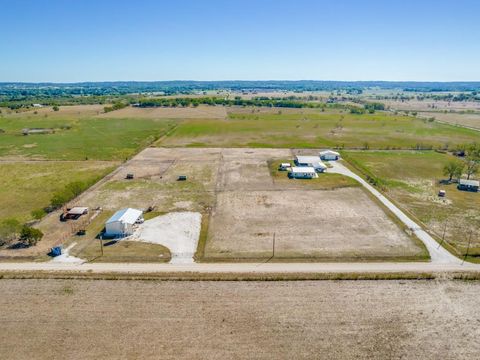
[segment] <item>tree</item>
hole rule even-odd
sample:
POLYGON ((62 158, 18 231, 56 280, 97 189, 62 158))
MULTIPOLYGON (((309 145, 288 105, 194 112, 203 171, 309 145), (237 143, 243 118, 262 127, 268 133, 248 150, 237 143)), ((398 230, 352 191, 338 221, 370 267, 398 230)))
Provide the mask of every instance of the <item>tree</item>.
POLYGON ((476 174, 478 172, 479 168, 479 163, 473 159, 468 159, 466 162, 466 169, 467 179, 470 179, 471 176, 476 174))
POLYGON ((456 178, 460 178, 463 172, 464 166, 464 164, 458 161, 450 161, 450 162, 446 164, 443 170, 443 174, 446 176, 450 176, 449 177, 448 181, 451 182, 454 177, 456 178))
POLYGON ((29 246, 32 246, 36 245, 39 240, 43 237, 43 233, 38 229, 25 225, 24 225, 21 230, 20 235, 20 241, 29 246))
POLYGON ((54 110, 52 111, 59 111, 59 107, 56 105, 54 105, 52 109, 54 110))
POLYGON ((466 167, 467 179, 470 179, 470 177, 478 172, 480 163, 480 144, 476 143, 474 143, 469 146, 468 145, 466 156, 467 154, 466 167))

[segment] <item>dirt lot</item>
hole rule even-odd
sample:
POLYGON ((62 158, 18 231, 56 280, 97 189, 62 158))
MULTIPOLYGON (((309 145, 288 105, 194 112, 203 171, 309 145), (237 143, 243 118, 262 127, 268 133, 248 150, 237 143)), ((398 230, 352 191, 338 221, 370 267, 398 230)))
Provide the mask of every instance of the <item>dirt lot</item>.
MULTIPOLYGON (((205 253, 207 260, 246 259, 270 258, 273 253, 273 243, 275 237, 275 259, 296 258, 305 259, 312 258, 326 260, 335 259, 364 260, 409 258, 413 259, 422 254, 422 249, 416 245, 360 188, 350 188, 325 191, 323 189, 311 190, 309 184, 316 180, 306 181, 299 180, 283 181, 275 181, 270 175, 267 161, 271 159, 293 159, 293 151, 285 149, 223 149, 218 175, 217 190, 217 197, 210 222, 205 253)), ((303 154, 315 154, 318 150, 302 151, 303 154)))
POLYGON ((225 119, 227 115, 226 108, 222 106, 210 106, 202 105, 197 107, 175 108, 145 108, 129 107, 119 110, 98 115, 98 117, 111 118, 146 118, 155 119, 159 118, 176 119, 201 119, 205 118, 212 119, 225 119))
MULTIPOLYGON (((272 242, 275 235, 275 259, 356 260, 409 260, 416 259, 423 254, 423 249, 419 247, 353 182, 343 184, 346 188, 332 190, 332 179, 327 175, 311 181, 288 180, 286 172, 272 178, 269 163, 272 159, 293 159, 295 151, 287 149, 227 149, 147 148, 130 161, 124 164, 108 179, 76 200, 75 204, 92 208, 102 207, 103 211, 96 222, 86 229, 89 236, 84 238, 74 237, 69 242, 78 241, 78 248, 98 250, 97 244, 90 246, 80 242, 92 241, 103 225, 101 221, 117 210, 126 207, 144 209, 154 205, 157 215, 175 211, 190 211, 202 213, 204 220, 202 224, 204 237, 200 242, 204 257, 209 260, 249 260, 268 259, 272 254, 272 242), (187 175, 187 181, 177 181, 178 175, 187 175), (133 180, 124 179, 129 172, 135 175, 133 180)), ((70 223, 62 224, 55 214, 46 218, 40 225, 47 235, 42 241, 47 248, 59 239, 59 235, 69 231, 70 223)), ((74 249, 75 256, 82 257, 82 253, 74 249)), ((316 154, 318 150, 311 150, 309 154, 316 154)))
POLYGON ((410 240, 407 234, 388 218, 383 211, 360 188, 348 188, 330 191, 314 190, 268 191, 241 191, 223 192, 218 195, 217 204, 209 229, 209 238, 206 249, 207 258, 215 259, 234 258, 267 258, 272 256, 273 242, 275 238, 275 259, 290 258, 344 259, 353 260, 399 258, 397 257, 414 258, 421 254, 421 249, 410 240))
POLYGON ((479 282, 427 281, 379 281, 255 282, 167 282, 62 280, 0 280, 0 356, 6 359, 79 359, 124 358, 238 359, 243 358, 272 359, 322 358, 337 359, 475 359, 480 357, 480 317, 478 311, 479 282))

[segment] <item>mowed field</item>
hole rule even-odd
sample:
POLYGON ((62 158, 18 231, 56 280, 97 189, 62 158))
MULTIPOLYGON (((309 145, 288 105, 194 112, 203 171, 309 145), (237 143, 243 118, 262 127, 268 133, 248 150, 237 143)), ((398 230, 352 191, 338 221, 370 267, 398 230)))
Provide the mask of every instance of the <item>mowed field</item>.
POLYGON ((356 115, 342 110, 330 110, 323 112, 317 109, 270 109, 235 108, 228 108, 228 116, 225 120, 213 119, 183 119, 177 128, 166 137, 156 143, 160 146, 187 147, 253 147, 276 148, 316 148, 320 147, 390 149, 411 149, 426 147, 438 147, 451 146, 471 142, 478 138, 478 133, 473 130, 466 129, 420 119, 411 116, 397 115, 385 112, 373 114, 356 115))
POLYGON ((87 106, 63 107, 57 112, 44 108, 37 110, 37 114, 32 111, 17 113, 1 113, 0 118, 0 144, 0 157, 14 159, 83 160, 125 160, 159 138, 176 124, 172 121, 162 119, 140 118, 99 118, 100 111, 98 106, 87 106), (32 134, 24 136, 21 130, 29 128, 44 128, 53 129, 54 133, 48 134, 32 134))
POLYGON ((445 242, 453 247, 453 251, 461 256, 466 254, 469 240, 471 240, 469 254, 476 257, 480 256, 480 194, 456 190, 456 184, 446 185, 439 184, 440 180, 444 179, 443 168, 449 161, 456 160, 452 155, 433 152, 425 152, 411 151, 407 152, 367 151, 345 152, 352 164, 365 173, 371 174, 383 180, 385 193, 390 197, 402 208, 420 220, 438 237, 442 237, 445 230, 445 242), (446 198, 439 198, 437 192, 441 189, 446 190, 446 198))
POLYGON ((8 280, 0 280, 0 353, 7 359, 50 359, 55 358, 84 359, 116 358, 173 359, 227 359, 245 358, 268 359, 326 358, 331 359, 476 359, 480 357, 480 318, 478 307, 479 282, 445 281, 309 281, 269 282, 212 282, 168 281, 8 280))

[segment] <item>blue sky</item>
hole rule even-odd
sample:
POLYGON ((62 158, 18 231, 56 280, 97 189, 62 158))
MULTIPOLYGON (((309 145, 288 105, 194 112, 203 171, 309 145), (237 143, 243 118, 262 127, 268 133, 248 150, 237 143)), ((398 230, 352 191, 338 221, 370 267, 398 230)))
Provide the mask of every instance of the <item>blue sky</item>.
POLYGON ((363 0, 308 1, 240 0, 174 0, 163 1, 89 0, 0 0, 0 81, 41 81, 64 82, 118 80, 264 80, 271 79, 467 81, 480 81, 480 1, 472 0, 363 0))

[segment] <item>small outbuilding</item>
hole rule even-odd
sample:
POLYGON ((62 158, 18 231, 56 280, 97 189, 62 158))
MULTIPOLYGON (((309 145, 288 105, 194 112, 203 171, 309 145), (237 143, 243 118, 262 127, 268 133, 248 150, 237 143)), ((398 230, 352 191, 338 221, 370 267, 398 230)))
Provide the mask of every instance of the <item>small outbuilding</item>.
POLYGON ((316 171, 313 167, 309 167, 303 166, 301 167, 292 167, 289 173, 289 177, 291 178, 302 179, 308 179, 317 178, 318 176, 317 172, 316 171))
POLYGON ((289 163, 281 163, 279 166, 279 170, 281 171, 285 171, 289 169, 290 167, 291 169, 291 164, 289 163))
POLYGON ((143 211, 131 208, 126 208, 116 212, 110 219, 108 219, 105 225, 105 235, 109 237, 121 237, 128 236, 133 234, 135 224, 144 223, 143 215, 143 211))
POLYGON ((478 192, 480 187, 480 182, 476 180, 472 180, 460 179, 457 187, 459 190, 475 192, 478 192))
POLYGON ((323 150, 325 151, 321 151, 319 154, 321 160, 332 161, 338 160, 340 158, 340 154, 337 152, 330 150, 323 150))

